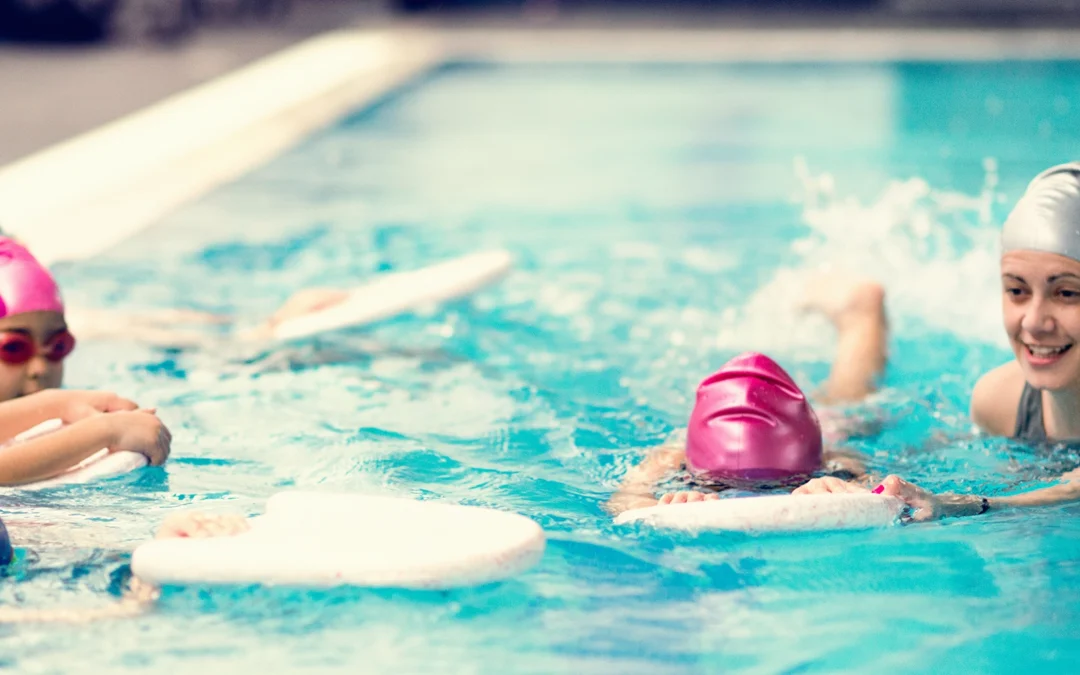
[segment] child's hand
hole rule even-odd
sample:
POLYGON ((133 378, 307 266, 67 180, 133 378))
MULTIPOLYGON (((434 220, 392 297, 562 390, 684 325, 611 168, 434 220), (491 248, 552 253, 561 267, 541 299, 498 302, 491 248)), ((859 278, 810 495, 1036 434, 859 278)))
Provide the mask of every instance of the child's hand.
POLYGON ((157 539, 174 538, 202 538, 234 535, 250 530, 250 525, 247 519, 237 514, 226 514, 218 515, 195 511, 173 514, 164 520, 156 535, 157 539))
POLYGON ((151 410, 118 411, 101 418, 102 422, 108 425, 111 440, 107 447, 110 452, 137 452, 147 457, 150 464, 156 466, 163 464, 169 455, 171 447, 171 434, 160 419, 151 410))
POLYGON ((271 316, 268 322, 270 326, 274 327, 290 319, 305 316, 339 304, 349 297, 350 292, 345 290, 320 288, 309 288, 297 292, 271 316))
POLYGON ((832 476, 824 476, 826 477, 816 478, 811 480, 792 491, 793 495, 817 494, 868 493, 868 489, 859 485, 845 481, 839 478, 832 476))
POLYGON ((35 395, 50 397, 50 404, 54 410, 54 416, 60 418, 64 424, 70 424, 99 414, 123 411, 133 411, 138 409, 138 405, 132 401, 121 397, 112 392, 96 391, 62 390, 50 390, 35 395))
POLYGON ((658 501, 658 505, 676 504, 683 503, 718 500, 720 495, 713 493, 708 493, 693 491, 682 491, 664 494, 658 501))

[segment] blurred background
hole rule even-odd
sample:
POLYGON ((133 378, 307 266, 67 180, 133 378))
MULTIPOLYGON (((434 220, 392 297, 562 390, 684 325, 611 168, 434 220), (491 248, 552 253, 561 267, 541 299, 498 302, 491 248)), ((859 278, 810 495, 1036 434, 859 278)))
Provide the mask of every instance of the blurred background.
POLYGON ((324 31, 353 26, 372 27, 393 24, 494 25, 615 27, 619 26, 810 27, 814 26, 883 27, 1080 27, 1078 0, 325 0, 0 0, 0 87, 5 105, 0 106, 0 166, 100 125, 324 31))
POLYGON ((385 17, 426 15, 446 17, 496 13, 504 16, 516 13, 527 19, 552 19, 592 14, 652 13, 671 19, 681 14, 700 20, 703 14, 739 14, 743 20, 758 15, 773 20, 786 15, 804 20, 819 18, 853 18, 892 21, 933 20, 987 21, 1022 23, 1039 20, 1051 23, 1071 18, 1079 3, 1075 0, 345 0, 0 0, 0 39, 19 41, 84 42, 123 40, 166 44, 189 38, 206 27, 243 23, 255 31, 258 24, 285 22, 304 16, 331 23, 364 14, 385 17))
POLYGON ((295 21, 298 17, 329 25, 363 15, 387 17, 503 15, 519 14, 522 18, 535 20, 565 18, 587 14, 653 14, 676 20, 680 14, 700 20, 703 14, 724 14, 745 20, 759 15, 770 20, 838 18, 884 21, 939 20, 1017 23, 1070 21, 1079 3, 1073 0, 444 0, 0 0, 0 38, 11 41, 66 42, 135 41, 169 45, 213 26, 245 24, 251 30, 260 30, 259 25, 295 21))

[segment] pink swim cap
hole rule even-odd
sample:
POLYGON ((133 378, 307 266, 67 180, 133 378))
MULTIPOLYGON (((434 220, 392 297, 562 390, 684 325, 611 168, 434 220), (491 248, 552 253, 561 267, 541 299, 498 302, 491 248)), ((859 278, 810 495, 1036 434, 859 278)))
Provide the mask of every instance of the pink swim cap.
POLYGON ((0 236, 0 318, 29 312, 44 311, 63 312, 64 308, 57 284, 46 268, 39 263, 27 249, 10 238, 0 236))
POLYGON ((803 393, 787 373, 771 359, 761 354, 746 353, 731 360, 699 385, 695 405, 688 424, 686 451, 687 464, 692 472, 718 478, 741 480, 782 480, 811 473, 822 466, 822 435, 818 419, 803 393))

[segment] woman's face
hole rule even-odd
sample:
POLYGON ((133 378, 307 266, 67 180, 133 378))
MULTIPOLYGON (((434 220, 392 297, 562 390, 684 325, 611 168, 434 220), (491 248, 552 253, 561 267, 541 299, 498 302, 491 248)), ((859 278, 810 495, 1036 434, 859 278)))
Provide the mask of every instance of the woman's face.
POLYGON ((63 360, 54 360, 46 357, 50 353, 57 354, 58 340, 63 340, 68 328, 62 313, 41 311, 19 314, 0 319, 0 351, 5 352, 0 354, 0 401, 10 400, 46 389, 61 387, 63 378, 63 360), (26 354, 28 341, 32 346, 32 356, 21 363, 17 363, 19 354, 26 354))
POLYGON ((1080 262, 1056 254, 1032 251, 1012 251, 1002 256, 1001 269, 1004 325, 1012 348, 1028 383, 1034 388, 1054 391, 1070 388, 1080 388, 1080 350, 1076 347, 1080 338, 1080 262))

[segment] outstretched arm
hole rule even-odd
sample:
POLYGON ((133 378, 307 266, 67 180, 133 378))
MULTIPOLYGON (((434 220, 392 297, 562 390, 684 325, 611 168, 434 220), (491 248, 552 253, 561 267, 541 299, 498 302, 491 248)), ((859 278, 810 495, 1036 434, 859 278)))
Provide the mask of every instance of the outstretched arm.
POLYGON ((914 520, 930 520, 939 518, 978 515, 994 509, 1037 507, 1080 501, 1080 472, 1074 471, 1063 475, 1059 484, 1014 495, 999 497, 985 497, 977 495, 935 494, 894 475, 888 476, 874 492, 897 497, 912 507, 914 520))
POLYGON ((70 329, 82 339, 117 339, 132 340, 156 346, 179 348, 202 347, 215 344, 215 338, 197 327, 209 324, 227 325, 233 321, 231 317, 184 310, 160 310, 135 313, 106 310, 90 310, 75 308, 67 310, 66 317, 70 329))

